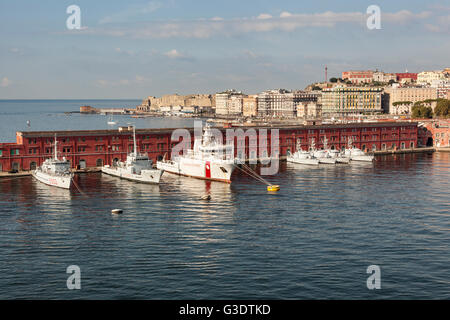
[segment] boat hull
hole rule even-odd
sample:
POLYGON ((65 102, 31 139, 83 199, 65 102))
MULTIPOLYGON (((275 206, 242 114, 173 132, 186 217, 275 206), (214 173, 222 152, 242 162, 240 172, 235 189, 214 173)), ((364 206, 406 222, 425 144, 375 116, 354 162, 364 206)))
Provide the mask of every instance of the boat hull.
POLYGON ((292 157, 287 157, 287 161, 293 163, 309 165, 317 165, 319 164, 319 160, 317 159, 310 159, 306 158, 304 159, 292 157))
POLYGON ((48 185, 65 189, 70 189, 70 188, 72 184, 72 180, 73 174, 61 176, 51 175, 38 170, 36 170, 32 172, 32 176, 41 182, 48 185))
POLYGON ((176 161, 157 161, 157 168, 171 173, 206 180, 210 180, 231 183, 231 175, 235 168, 233 163, 223 163, 198 159, 186 159, 182 158, 176 161))
POLYGON ((359 156, 351 156, 351 160, 354 161, 370 162, 374 161, 374 156, 366 155, 363 155, 359 156))
POLYGON ((346 157, 337 157, 336 160, 337 163, 342 163, 346 164, 350 163, 350 158, 346 157))
POLYGON ((161 177, 164 172, 163 170, 153 169, 145 170, 141 170, 141 174, 134 174, 122 168, 106 167, 102 167, 101 171, 106 174, 124 179, 137 182, 151 184, 159 184, 161 177))
POLYGON ((337 160, 334 158, 328 158, 324 157, 322 158, 318 158, 320 164, 336 164, 337 160))

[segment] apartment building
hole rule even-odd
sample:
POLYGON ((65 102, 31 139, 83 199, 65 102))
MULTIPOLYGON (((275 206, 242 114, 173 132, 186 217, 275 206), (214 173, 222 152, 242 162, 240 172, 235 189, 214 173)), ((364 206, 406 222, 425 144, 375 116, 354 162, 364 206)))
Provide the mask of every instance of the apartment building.
MULTIPOLYGON (((412 106, 416 102, 437 99, 437 89, 429 87, 389 87, 384 90, 389 96, 389 103, 388 112, 391 114, 410 114, 412 106)), ((430 106, 434 109, 436 103, 431 101, 430 106)))
POLYGON ((350 113, 367 114, 380 113, 383 111, 382 106, 382 101, 383 89, 370 87, 337 87, 323 90, 321 99, 322 103, 322 114, 346 114, 350 113))

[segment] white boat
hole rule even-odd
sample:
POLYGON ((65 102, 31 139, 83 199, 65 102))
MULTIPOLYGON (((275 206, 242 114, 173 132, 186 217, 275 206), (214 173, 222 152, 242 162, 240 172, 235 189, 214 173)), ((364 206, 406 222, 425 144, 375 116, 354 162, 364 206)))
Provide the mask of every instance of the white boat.
POLYGON ((345 155, 344 153, 334 149, 328 149, 328 145, 327 143, 328 141, 326 137, 324 137, 324 152, 325 150, 328 155, 326 156, 329 158, 336 159, 336 163, 344 163, 348 164, 350 162, 350 158, 346 156, 345 155))
POLYGON ((113 166, 107 165, 104 166, 100 169, 103 173, 122 178, 129 180, 138 182, 147 183, 158 184, 164 171, 162 170, 152 168, 152 162, 146 154, 141 154, 137 152, 136 138, 135 133, 135 128, 133 125, 133 131, 134 149, 132 153, 128 154, 126 162, 116 162, 113 166))
POLYGON ((350 138, 348 142, 348 147, 345 151, 344 155, 348 157, 353 161, 359 161, 370 162, 374 161, 374 155, 370 155, 366 153, 358 148, 352 146, 352 141, 350 138))
MULTIPOLYGON (((326 164, 334 164, 336 163, 336 159, 331 157, 331 155, 325 150, 316 150, 315 148, 315 144, 314 137, 311 142, 311 145, 310 150, 312 155, 319 160, 319 163, 326 164)), ((326 139, 325 141, 325 146, 326 144, 326 139)))
POLYGON ((117 123, 115 120, 114 122, 112 116, 110 116, 109 121, 106 123, 109 125, 116 125, 117 123))
POLYGON ((372 155, 370 155, 357 148, 353 147, 353 148, 345 150, 345 155, 348 157, 353 161, 361 161, 370 162, 374 161, 374 156, 372 155))
POLYGON ((73 174, 70 169, 71 167, 70 162, 65 159, 59 160, 57 156, 57 145, 56 134, 55 136, 54 155, 54 159, 46 159, 42 165, 32 172, 32 176, 41 182, 48 185, 66 189, 70 189, 72 182, 73 174))
POLYGON ((301 164, 312 165, 317 165, 319 164, 319 160, 312 155, 311 152, 305 151, 301 149, 301 145, 299 143, 297 146, 297 151, 291 155, 287 156, 287 161, 289 162, 301 164))
POLYGON ((327 150, 317 150, 313 151, 313 156, 317 158, 321 164, 336 164, 337 160, 337 159, 332 157, 327 150))
POLYGON ((350 161, 350 157, 346 156, 344 153, 337 150, 327 150, 331 157, 336 159, 336 162, 339 163, 343 163, 348 164, 350 161))
POLYGON ((206 124, 203 134, 201 138, 196 137, 194 143, 194 149, 188 150, 186 155, 181 155, 171 160, 163 160, 157 162, 157 168, 172 173, 201 179, 212 180, 231 183, 231 175, 235 168, 234 148, 233 144, 224 145, 214 139, 210 125, 206 124))

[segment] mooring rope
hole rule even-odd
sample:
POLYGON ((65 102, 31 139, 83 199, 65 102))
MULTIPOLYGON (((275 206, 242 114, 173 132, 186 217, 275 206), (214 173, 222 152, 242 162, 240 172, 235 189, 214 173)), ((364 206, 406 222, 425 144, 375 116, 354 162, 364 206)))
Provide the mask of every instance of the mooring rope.
POLYGON ((83 196, 87 197, 87 195, 82 191, 81 190, 73 178, 73 176, 71 179, 73 183, 76 188, 83 196))
POLYGON ((242 168, 237 165, 236 166, 238 169, 257 180, 269 186, 271 185, 270 183, 259 175, 252 169, 244 163, 242 163, 242 168))

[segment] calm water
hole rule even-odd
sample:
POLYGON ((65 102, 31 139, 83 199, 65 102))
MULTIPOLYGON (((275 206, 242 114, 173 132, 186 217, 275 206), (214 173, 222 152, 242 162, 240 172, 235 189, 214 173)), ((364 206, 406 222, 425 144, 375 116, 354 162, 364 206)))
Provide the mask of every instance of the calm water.
POLYGON ((77 175, 76 181, 85 194, 51 188, 37 182, 30 177, 0 180, 0 299, 18 298, 61 299, 85 298, 90 299, 215 299, 274 298, 278 299, 365 298, 450 298, 450 153, 435 153, 378 157, 375 163, 312 167, 283 163, 279 174, 267 179, 282 186, 280 192, 272 195, 265 190, 265 186, 246 176, 235 174, 231 185, 164 174, 161 185, 155 186, 138 184, 99 174, 77 175), (66 287, 66 267, 74 264, 80 266, 82 290, 69 291, 66 287), (381 290, 371 291, 366 288, 366 268, 372 264, 381 266, 381 290), (109 211, 114 208, 124 208, 124 215, 112 216, 109 211), (209 192, 211 201, 200 201, 200 197, 209 192))
POLYGON ((166 128, 193 127, 194 119, 173 117, 169 118, 133 118, 129 115, 116 115, 112 118, 119 123, 113 127, 108 125, 109 116, 103 115, 85 115, 77 113, 69 114, 65 114, 68 112, 79 111, 80 106, 87 105, 99 108, 134 108, 141 103, 141 100, 0 100, 0 142, 16 142, 16 131, 36 131, 59 130, 81 130, 104 129, 112 129, 132 123, 138 128, 166 128), (26 125, 28 120, 30 121, 30 126, 26 125))
MULTIPOLYGON (((312 167, 282 163, 279 174, 266 178, 281 186, 281 191, 270 195, 262 184, 235 171, 231 185, 164 174, 161 185, 155 186, 138 184, 99 174, 84 174, 76 176, 76 181, 84 193, 55 189, 39 183, 29 177, 0 179, 0 299, 20 298, 61 299, 138 299, 244 299, 275 298, 279 299, 362 298, 450 298, 450 153, 380 156, 375 163, 312 167), (77 264, 81 269, 82 290, 69 291, 66 286, 66 267, 77 264), (366 286, 366 268, 373 263, 381 267, 381 290, 369 291, 366 286), (124 208, 124 215, 112 216, 109 211, 114 208, 124 208), (213 198, 209 201, 198 200, 208 192, 213 198)), ((98 115, 63 114, 85 104, 97 107, 133 107, 141 101, 109 100, 42 101, 0 101, 0 141, 13 142, 16 130, 38 130, 107 128, 107 117, 98 115), (31 120, 31 127, 27 127, 26 120, 31 120)), ((165 118, 132 119, 128 116, 116 116, 121 126, 132 121, 139 127, 183 127, 192 125, 193 119, 165 118)))

